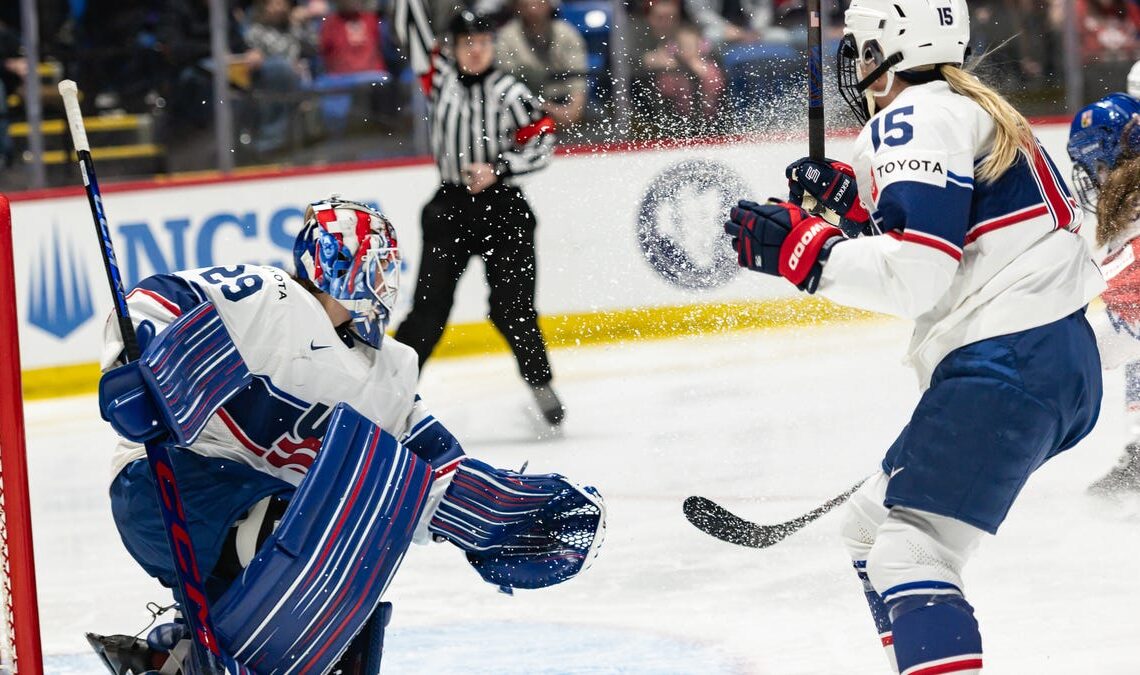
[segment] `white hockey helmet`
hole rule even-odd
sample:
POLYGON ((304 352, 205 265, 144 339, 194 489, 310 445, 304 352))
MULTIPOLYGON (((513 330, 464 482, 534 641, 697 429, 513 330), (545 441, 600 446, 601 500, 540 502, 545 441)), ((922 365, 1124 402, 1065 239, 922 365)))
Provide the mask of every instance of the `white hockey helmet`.
POLYGON ((965 0, 853 0, 845 15, 845 33, 840 45, 837 60, 840 92, 864 125, 871 116, 874 95, 883 95, 892 87, 895 74, 941 64, 964 65, 970 37, 969 16, 965 0), (885 73, 887 77, 885 87, 878 91, 870 91, 870 87, 885 73))
POLYGON ((1127 93, 1132 97, 1140 99, 1140 61, 1137 61, 1132 67, 1127 77, 1127 93))

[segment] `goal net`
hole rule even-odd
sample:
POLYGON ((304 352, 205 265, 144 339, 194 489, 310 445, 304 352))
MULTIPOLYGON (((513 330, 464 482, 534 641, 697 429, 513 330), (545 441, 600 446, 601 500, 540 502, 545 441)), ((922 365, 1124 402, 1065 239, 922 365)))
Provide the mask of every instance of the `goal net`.
POLYGON ((17 322, 11 215, 8 200, 0 194, 0 572, 0 674, 40 675, 43 671, 37 608, 28 487, 17 322))

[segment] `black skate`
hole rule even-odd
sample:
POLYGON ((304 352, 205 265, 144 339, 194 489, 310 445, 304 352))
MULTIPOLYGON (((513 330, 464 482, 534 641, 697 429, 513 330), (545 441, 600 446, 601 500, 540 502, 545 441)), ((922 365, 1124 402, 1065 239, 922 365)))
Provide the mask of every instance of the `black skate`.
POLYGON ((1104 476, 1090 485, 1087 490, 1089 494, 1097 496, 1110 496, 1133 492, 1140 493, 1140 443, 1133 442, 1127 445, 1116 466, 1104 476))
MULTIPOLYGON (((93 633, 86 633, 88 642, 102 662, 113 675, 148 675, 152 674, 171 675, 182 675, 185 671, 182 666, 192 658, 194 647, 188 627, 179 618, 172 623, 160 624, 152 629, 145 640, 129 635, 101 635, 93 633)), ((195 667, 192 671, 203 675, 225 675, 225 671, 205 672, 195 667)))
POLYGON ((137 675, 160 670, 167 660, 169 654, 151 649, 145 641, 132 636, 122 635, 105 636, 87 632, 86 637, 90 645, 102 662, 113 675, 137 675))
POLYGON ((537 404, 542 415, 548 424, 556 427, 561 424, 565 416, 565 409, 561 401, 551 386, 549 384, 533 386, 531 388, 537 404))

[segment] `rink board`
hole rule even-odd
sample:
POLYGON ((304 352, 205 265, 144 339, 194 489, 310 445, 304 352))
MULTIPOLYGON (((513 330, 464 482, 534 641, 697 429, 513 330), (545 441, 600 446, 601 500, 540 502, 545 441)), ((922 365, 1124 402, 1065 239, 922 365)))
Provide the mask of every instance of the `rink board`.
MULTIPOLYGON (((538 308, 551 326, 562 322, 571 341, 576 330, 595 341, 653 333, 652 326, 670 323, 668 311, 701 316, 697 324, 720 328, 740 303, 793 297, 796 293, 778 279, 736 271, 721 229, 727 205, 739 197, 763 198, 785 192, 784 166, 803 154, 804 142, 793 141, 669 144, 657 147, 580 148, 556 158, 548 169, 524 180, 523 187, 538 217, 538 308), (723 311, 699 312, 701 305, 721 307, 723 311)), ((397 226, 405 259, 400 314, 407 311, 420 254, 419 212, 434 190, 438 176, 431 163, 412 161, 393 164, 339 167, 184 183, 153 183, 105 189, 105 205, 125 281, 129 286, 148 275, 180 269, 249 263, 290 267, 292 243, 306 203, 334 194, 379 205, 397 226)), ((74 190, 12 196, 22 364, 29 378, 67 384, 69 373, 87 379, 100 355, 103 325, 111 304, 85 196, 74 190)), ((497 345, 486 340, 486 292, 478 259, 459 285, 451 321, 460 327, 450 338, 468 336, 459 351, 493 350, 497 345)), ((1047 123, 1036 130, 1066 176, 1065 125, 1047 123)), ((830 141, 828 153, 836 157, 850 156, 851 136, 830 141)), ((783 322, 776 311, 768 322, 783 322)))

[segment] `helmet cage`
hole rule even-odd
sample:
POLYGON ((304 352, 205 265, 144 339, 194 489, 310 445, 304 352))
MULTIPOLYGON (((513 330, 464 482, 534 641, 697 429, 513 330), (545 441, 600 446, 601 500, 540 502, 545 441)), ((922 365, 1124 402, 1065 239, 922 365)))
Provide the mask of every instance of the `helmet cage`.
POLYGON ((1086 211, 1095 212, 1099 194, 1099 184, 1095 170, 1091 171, 1084 165, 1080 163, 1073 163, 1072 181, 1079 203, 1086 211))
POLYGON ((890 90, 893 75, 892 68, 902 61, 903 55, 899 52, 885 58, 877 40, 868 40, 863 46, 861 54, 854 34, 848 33, 841 39, 837 53, 837 71, 839 92, 861 125, 865 124, 871 119, 872 113, 867 91, 885 72, 890 74, 885 90, 890 90), (872 69, 867 76, 860 79, 860 63, 872 69))

